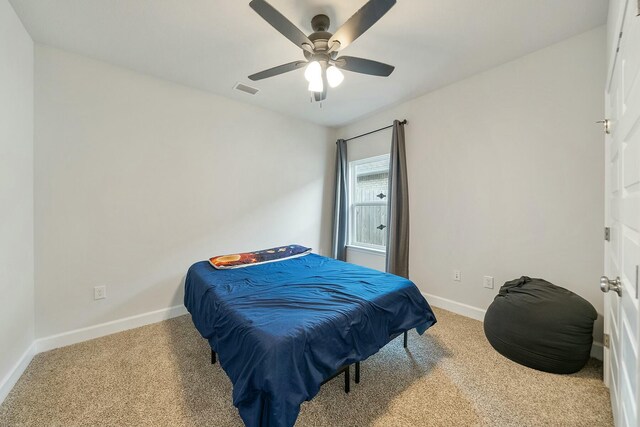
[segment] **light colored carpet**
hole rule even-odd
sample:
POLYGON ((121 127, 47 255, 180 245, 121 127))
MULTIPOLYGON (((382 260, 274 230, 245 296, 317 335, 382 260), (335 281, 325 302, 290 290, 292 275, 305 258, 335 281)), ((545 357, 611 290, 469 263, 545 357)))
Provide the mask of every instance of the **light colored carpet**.
MULTIPOLYGON (((409 334, 409 348, 404 350, 401 336, 362 364, 362 381, 348 395, 344 395, 342 377, 325 384, 314 400, 303 404, 296 426, 604 426, 613 425, 608 391, 602 382, 602 365, 593 359, 580 373, 565 376, 543 373, 515 364, 496 353, 485 339, 481 322, 436 309, 439 322, 421 337, 414 332, 409 334)), ((90 425, 115 426, 242 426, 242 422, 231 402, 231 384, 219 365, 211 365, 208 345, 195 330, 188 315, 37 355, 0 408, 0 426, 69 426, 90 425)))

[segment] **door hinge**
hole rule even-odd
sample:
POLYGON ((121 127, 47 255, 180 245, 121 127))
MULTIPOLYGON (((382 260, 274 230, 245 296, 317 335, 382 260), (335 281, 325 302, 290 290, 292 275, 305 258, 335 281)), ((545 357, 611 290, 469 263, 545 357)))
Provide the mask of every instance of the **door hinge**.
POLYGON ((605 227, 604 230, 604 237, 605 241, 610 241, 610 227, 605 227))
POLYGON ((606 333, 604 335, 604 344, 603 342, 604 347, 609 348, 610 348, 610 335, 606 333))

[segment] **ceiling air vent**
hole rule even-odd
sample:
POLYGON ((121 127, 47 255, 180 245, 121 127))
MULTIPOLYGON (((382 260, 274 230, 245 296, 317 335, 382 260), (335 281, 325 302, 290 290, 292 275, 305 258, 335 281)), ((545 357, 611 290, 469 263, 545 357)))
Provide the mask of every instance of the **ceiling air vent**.
POLYGON ((257 94, 259 91, 259 89, 240 83, 236 83, 234 87, 234 89, 253 95, 257 94))

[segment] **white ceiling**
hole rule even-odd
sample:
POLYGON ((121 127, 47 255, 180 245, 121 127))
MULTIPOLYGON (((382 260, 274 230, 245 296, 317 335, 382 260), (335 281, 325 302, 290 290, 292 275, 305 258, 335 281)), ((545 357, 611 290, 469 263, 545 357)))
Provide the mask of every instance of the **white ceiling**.
MULTIPOLYGON (((310 102, 302 70, 251 83, 246 76, 270 67, 303 58, 301 51, 260 18, 248 5, 249 0, 9 0, 35 41, 85 55, 134 70, 325 125, 334 126, 345 124, 374 111, 433 90, 603 24, 606 20, 608 0, 400 0, 374 27, 343 51, 345 55, 364 57, 395 65, 396 69, 388 79, 345 72, 345 79, 341 86, 330 91, 322 106, 310 102), (237 81, 259 88, 259 94, 252 96, 232 89, 237 81)), ((363 4, 366 0, 270 0, 271 4, 307 33, 311 33, 310 20, 316 14, 325 12, 331 19, 331 33, 363 4)))

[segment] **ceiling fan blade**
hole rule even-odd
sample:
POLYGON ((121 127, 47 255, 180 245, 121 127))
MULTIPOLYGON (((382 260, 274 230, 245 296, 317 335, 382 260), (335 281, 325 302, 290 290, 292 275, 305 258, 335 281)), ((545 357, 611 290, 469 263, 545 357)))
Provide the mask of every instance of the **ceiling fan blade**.
POLYGON ((312 52, 313 50, 313 44, 305 34, 272 6, 264 0, 252 0, 249 4, 251 8, 255 11, 265 20, 279 32, 299 47, 312 52))
POLYGON ((390 65, 375 61, 362 58, 347 56, 338 57, 335 62, 337 67, 346 70, 364 74, 387 77, 394 71, 395 67, 390 65))
POLYGON ((248 76, 249 80, 255 81, 260 80, 271 77, 298 69, 306 65, 308 63, 305 61, 295 61, 289 63, 277 66, 248 76))
POLYGON ((339 49, 343 49, 351 43, 366 31, 391 9, 395 4, 397 0, 370 0, 352 16, 333 34, 328 43, 330 47, 337 41, 340 45, 339 49))

